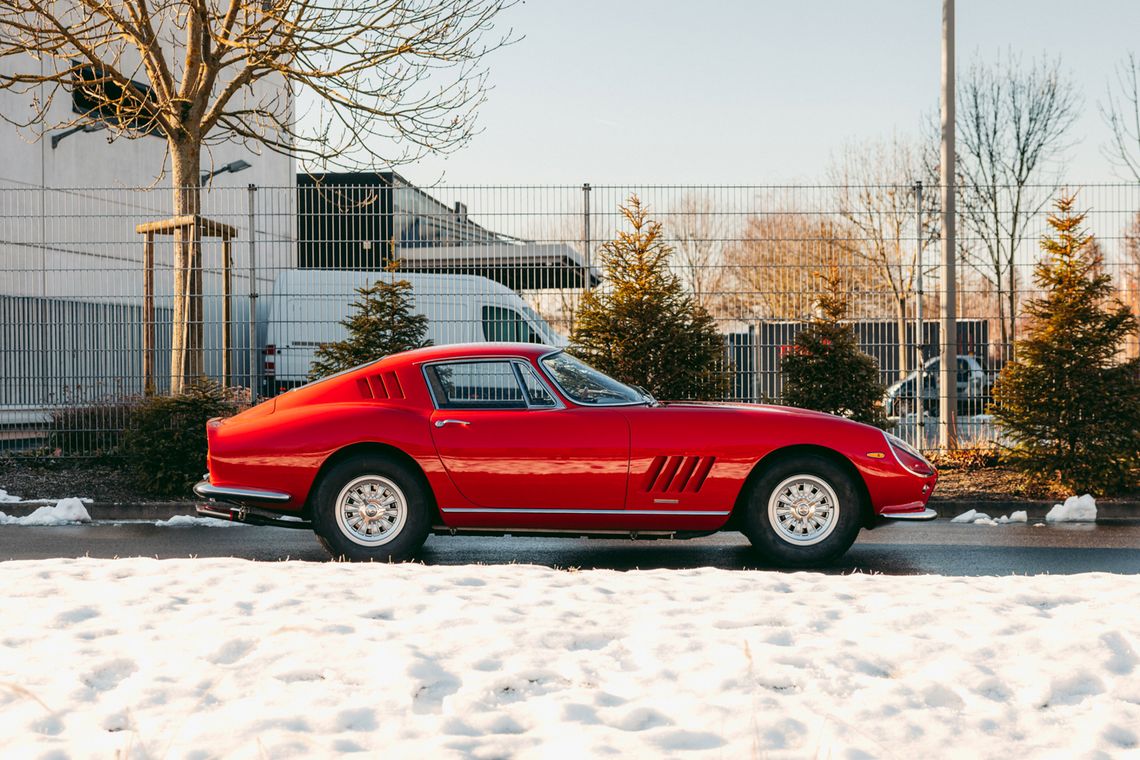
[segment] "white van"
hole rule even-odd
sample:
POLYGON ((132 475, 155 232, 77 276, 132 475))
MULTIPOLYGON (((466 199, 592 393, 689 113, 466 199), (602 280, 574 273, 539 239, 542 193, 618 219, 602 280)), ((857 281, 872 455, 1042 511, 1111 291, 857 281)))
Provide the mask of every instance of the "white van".
POLYGON ((353 304, 360 299, 357 289, 371 286, 375 282, 405 280, 411 284, 414 311, 428 318, 427 337, 436 345, 469 342, 502 341, 532 342, 560 346, 567 342, 513 291, 497 282, 481 276, 340 270, 294 269, 281 272, 277 277, 272 294, 263 297, 266 321, 264 360, 265 389, 272 395, 306 382, 317 348, 324 344, 346 339, 348 330, 340 323, 353 313, 353 304))

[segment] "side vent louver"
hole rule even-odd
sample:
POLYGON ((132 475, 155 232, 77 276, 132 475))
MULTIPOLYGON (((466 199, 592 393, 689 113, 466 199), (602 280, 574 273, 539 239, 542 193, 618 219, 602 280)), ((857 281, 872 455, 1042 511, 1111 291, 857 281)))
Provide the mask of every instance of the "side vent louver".
POLYGON ((382 379, 379 375, 373 375, 368 378, 368 382, 375 398, 388 398, 388 394, 382 379))
POLYGON ((689 456, 671 456, 659 455, 653 459, 643 479, 642 488, 643 492, 670 493, 695 493, 700 491, 715 461, 715 457, 689 456))
POLYGON ((383 372, 383 382, 390 398, 405 398, 405 396, 398 378, 395 372, 383 372))

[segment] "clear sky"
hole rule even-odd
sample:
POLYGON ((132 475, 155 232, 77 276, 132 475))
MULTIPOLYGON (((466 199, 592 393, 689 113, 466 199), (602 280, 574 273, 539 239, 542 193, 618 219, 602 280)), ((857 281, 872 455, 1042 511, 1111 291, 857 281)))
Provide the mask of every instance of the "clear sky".
MULTIPOLYGON (((531 0, 510 10, 503 19, 525 38, 490 58, 492 92, 480 115, 481 134, 455 155, 425 159, 400 169, 413 182, 430 183, 441 177, 446 184, 503 184, 658 183, 665 184, 823 182, 831 154, 848 140, 919 133, 925 116, 936 112, 939 100, 941 0, 783 0, 679 2, 668 0, 531 0)), ((957 0, 957 53, 961 72, 977 57, 989 60, 1009 50, 1026 58, 1057 54, 1084 97, 1084 112, 1074 126, 1065 177, 1080 184, 1119 180, 1100 149, 1109 135, 1097 109, 1116 64, 1131 50, 1140 53, 1140 0, 957 0)))

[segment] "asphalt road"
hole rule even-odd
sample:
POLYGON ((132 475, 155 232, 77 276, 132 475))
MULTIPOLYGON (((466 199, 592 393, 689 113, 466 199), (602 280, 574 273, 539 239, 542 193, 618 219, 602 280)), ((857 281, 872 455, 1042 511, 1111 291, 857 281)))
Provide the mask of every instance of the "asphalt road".
MULTIPOLYGON (((1140 573, 1140 521, 1099 524, 975 526, 939 520, 920 524, 887 524, 870 531, 863 531, 854 547, 836 564, 819 570, 835 573, 861 572, 900 575, 933 574, 948 576, 1070 574, 1087 572, 1140 573)), ((208 557, 236 557, 264 561, 296 560, 328 561, 328 556, 308 531, 258 527, 190 528, 158 527, 148 523, 120 523, 38 528, 11 526, 0 528, 0 561, 89 556, 104 558, 144 556, 163 558, 208 557)), ((496 537, 430 537, 420 556, 425 564, 535 564, 557 567, 631 569, 715 567, 727 569, 762 569, 766 567, 739 533, 727 533, 686 541, 637 541, 496 537)))

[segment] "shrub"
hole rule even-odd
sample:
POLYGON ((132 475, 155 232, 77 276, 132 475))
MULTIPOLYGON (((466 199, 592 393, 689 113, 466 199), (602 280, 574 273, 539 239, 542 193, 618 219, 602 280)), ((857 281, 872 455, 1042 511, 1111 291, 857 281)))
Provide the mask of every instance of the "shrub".
POLYGON ((244 398, 245 390, 226 390, 213 381, 200 381, 189 387, 182 395, 149 397, 141 402, 133 413, 132 426, 124 432, 120 451, 124 458, 124 466, 135 486, 148 496, 184 497, 206 470, 207 443, 205 425, 209 418, 236 414, 248 405, 244 398))
POLYGON ((54 455, 61 456, 102 457, 114 454, 121 442, 123 430, 128 427, 136 405, 132 400, 118 400, 60 409, 52 414, 48 432, 48 448, 54 455))
POLYGON ((850 325, 843 322, 848 314, 848 303, 842 291, 841 278, 835 269, 826 275, 817 274, 824 286, 816 299, 817 315, 808 326, 797 335, 792 350, 781 360, 784 379, 782 402, 787 405, 841 415, 857 421, 885 428, 888 423, 881 403, 886 389, 880 381, 876 361, 859 348, 856 335, 850 325))
POLYGON ((607 283, 587 295, 580 306, 571 335, 571 352, 619 381, 643 386, 660 399, 723 399, 728 387, 725 348, 711 315, 688 294, 668 265, 673 249, 664 242, 660 223, 649 220, 648 211, 635 195, 619 210, 633 229, 602 245, 601 259, 607 283))
POLYGON ((1004 366, 995 385, 993 415, 1010 442, 1008 461, 1028 475, 1045 480, 1055 479, 1077 492, 1109 493, 1127 488, 1135 480, 1140 459, 1140 360, 1122 361, 1117 360, 1126 339, 1137 330, 1137 320, 1128 307, 1112 296, 1112 283, 1092 236, 1082 229, 1084 214, 1073 213, 1074 196, 1058 199, 1048 221, 1055 234, 1040 243, 1046 255, 1035 268, 1035 281, 1045 294, 1029 301, 1024 311, 1028 317, 1026 337, 1016 343, 1016 360, 1004 366))

